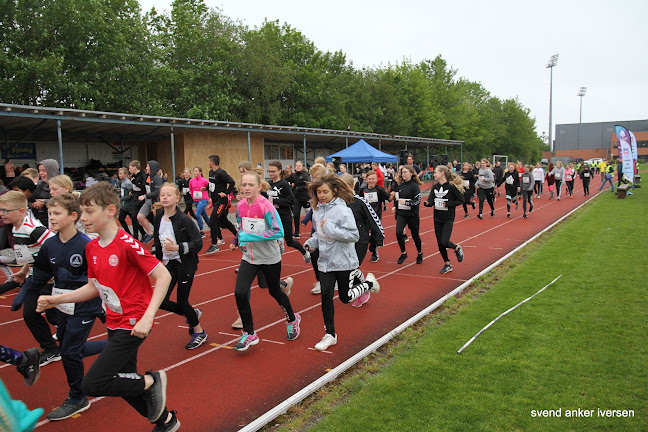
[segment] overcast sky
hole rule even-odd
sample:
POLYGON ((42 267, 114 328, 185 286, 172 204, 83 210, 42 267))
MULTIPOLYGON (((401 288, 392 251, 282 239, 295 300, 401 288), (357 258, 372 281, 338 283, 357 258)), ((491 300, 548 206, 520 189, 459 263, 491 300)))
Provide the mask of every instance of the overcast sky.
MULTIPOLYGON (((553 123, 579 123, 579 88, 584 85, 588 89, 583 101, 583 122, 648 119, 648 30, 642 27, 648 14, 648 0, 588 1, 562 0, 525 1, 485 0, 398 0, 349 1, 333 0, 322 2, 286 0, 206 0, 207 6, 220 8, 226 15, 251 27, 260 26, 265 18, 287 23, 301 32, 323 51, 343 51, 355 67, 387 65, 408 58, 414 63, 440 55, 463 77, 483 84, 491 94, 504 99, 517 97, 523 105, 530 109, 539 134, 548 132, 550 70, 545 67, 552 54, 561 55, 553 74, 553 123)), ((139 0, 144 12, 154 5, 159 10, 170 9, 171 0, 139 0)))

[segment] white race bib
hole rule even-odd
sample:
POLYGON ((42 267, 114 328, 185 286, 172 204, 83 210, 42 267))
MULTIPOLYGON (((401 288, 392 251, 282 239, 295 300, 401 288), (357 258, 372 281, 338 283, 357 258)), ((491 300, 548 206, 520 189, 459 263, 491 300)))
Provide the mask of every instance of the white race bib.
POLYGON ((524 184, 528 184, 530 181, 531 180, 527 177, 523 177, 523 182, 524 184))
POLYGON ((147 195, 148 194, 152 193, 151 192, 151 187, 148 183, 145 187, 147 195))
POLYGON ((267 231, 266 227, 266 223, 265 219, 255 218, 243 217, 242 222, 242 227, 244 232, 251 233, 261 233, 267 231))
POLYGON ((470 184, 469 180, 463 180, 463 183, 464 189, 468 189, 470 184))
POLYGON ((562 178, 562 176, 557 174, 555 176, 556 181, 557 180, 561 180, 562 178))
POLYGON ((120 198, 124 198, 125 196, 125 191, 124 189, 120 189, 120 198))
POLYGON ((405 204, 407 200, 405 199, 399 199, 398 202, 399 206, 397 207, 401 210, 411 210, 411 206, 405 204))
POLYGON ((203 198, 203 192, 198 190, 199 191, 193 191, 193 199, 196 200, 202 200, 203 198))
MULTIPOLYGON (((54 307, 62 312, 68 315, 74 315, 75 303, 62 303, 54 307)), ((54 286, 52 290, 52 295, 60 295, 68 293, 74 291, 67 289, 61 289, 54 286)))
POLYGON ((512 185, 514 183, 514 179, 513 176, 508 176, 505 181, 507 183, 505 184, 512 185))
POLYGON ((182 188, 182 194, 185 195, 189 194, 190 189, 188 187, 186 188, 182 188))
POLYGON ((209 185, 209 191, 213 193, 215 190, 215 183, 210 182, 209 185))
POLYGON ((123 310, 119 298, 114 291, 114 290, 99 283, 96 278, 91 278, 92 281, 99 292, 102 300, 106 307, 112 311, 119 314, 123 314, 123 310))
POLYGON ((273 190, 268 190, 267 193, 269 197, 278 197, 278 191, 271 189, 273 190))
POLYGON ((34 262, 34 258, 26 245, 14 245, 14 250, 17 264, 20 265, 30 264, 34 262))
POLYGON ((365 192, 364 195, 365 200, 370 203, 377 203, 378 201, 378 193, 376 192, 365 192))
POLYGON ((445 206, 445 204, 448 200, 449 199, 439 198, 435 198, 434 201, 434 206, 435 210, 446 211, 449 209, 445 206))
POLYGON ((584 174, 583 172, 584 178, 588 178, 590 177, 590 173, 589 172, 585 172, 584 174))

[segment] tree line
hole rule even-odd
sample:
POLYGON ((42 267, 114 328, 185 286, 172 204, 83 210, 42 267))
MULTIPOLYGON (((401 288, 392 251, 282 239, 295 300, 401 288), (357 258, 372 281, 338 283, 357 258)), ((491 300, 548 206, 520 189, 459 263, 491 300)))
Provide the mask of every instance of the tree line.
POLYGON ((538 160, 544 145, 535 130, 535 120, 517 99, 501 99, 492 95, 479 83, 462 78, 441 56, 416 63, 406 61, 381 67, 355 68, 342 51, 322 52, 301 32, 286 23, 266 21, 259 27, 250 28, 224 15, 221 10, 208 8, 202 0, 175 0, 170 11, 142 11, 137 0, 0 0, 0 99, 6 103, 268 124, 362 131, 394 135, 406 135, 465 141, 464 150, 479 155, 502 154, 528 161, 538 160))

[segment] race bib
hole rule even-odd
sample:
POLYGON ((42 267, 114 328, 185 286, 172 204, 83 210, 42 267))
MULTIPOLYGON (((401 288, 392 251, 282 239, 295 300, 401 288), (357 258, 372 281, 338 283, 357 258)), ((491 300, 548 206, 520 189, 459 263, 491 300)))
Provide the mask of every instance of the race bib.
POLYGON ((469 188, 469 184, 470 184, 469 180, 463 180, 463 183, 464 189, 468 189, 469 188))
POLYGON ((243 217, 242 222, 243 231, 249 233, 261 233, 267 231, 266 227, 266 223, 265 219, 255 218, 243 217))
POLYGON ((571 175, 567 175, 566 177, 566 181, 572 181, 572 177, 571 175))
POLYGON ((376 192, 365 192, 364 195, 365 200, 370 203, 377 203, 378 201, 378 193, 376 192))
POLYGON ((523 182, 524 184, 528 184, 530 181, 531 180, 527 177, 523 177, 523 182))
POLYGON ((405 199, 400 199, 398 200, 399 206, 397 207, 401 210, 411 210, 411 206, 407 205, 406 204, 407 200, 405 199))
POLYGON ((123 314, 123 310, 119 298, 114 291, 110 288, 99 283, 96 278, 91 278, 92 281, 99 292, 102 300, 106 307, 112 311, 119 314, 123 314))
POLYGON ((278 191, 274 190, 268 190, 267 192, 268 196, 273 197, 278 197, 278 191))
POLYGON ((30 264, 34 262, 34 258, 26 245, 14 245, 14 250, 17 264, 20 265, 30 264))
POLYGON ((512 185, 514 182, 514 180, 512 176, 508 176, 505 181, 507 183, 505 184, 512 185))
POLYGON ((203 198, 203 192, 201 191, 193 191, 193 199, 196 200, 202 200, 203 198))
MULTIPOLYGON (((63 303, 54 307, 60 311, 68 315, 74 315, 75 303, 63 303)), ((74 291, 67 289, 61 289, 54 286, 52 290, 52 295, 60 295, 68 293, 74 291)))
POLYGON ((124 198, 125 196, 125 191, 124 189, 120 189, 120 198, 124 198))
POLYGON ((189 190, 190 191, 188 187, 186 188, 182 188, 182 194, 185 195, 189 194, 189 190))
POLYGON ((213 193, 215 190, 215 183, 211 183, 210 181, 209 186, 209 191, 213 193))
POLYGON ((561 180, 562 178, 562 176, 557 174, 555 176, 556 181, 557 180, 561 180))
POLYGON ((590 177, 590 173, 589 172, 585 172, 584 174, 583 172, 584 178, 588 178, 590 177))
POLYGON ((151 186, 147 184, 145 187, 146 193, 149 194, 151 193, 151 186))
POLYGON ((434 201, 434 206, 435 210, 446 211, 449 209, 445 206, 445 203, 449 200, 442 198, 435 198, 434 201))

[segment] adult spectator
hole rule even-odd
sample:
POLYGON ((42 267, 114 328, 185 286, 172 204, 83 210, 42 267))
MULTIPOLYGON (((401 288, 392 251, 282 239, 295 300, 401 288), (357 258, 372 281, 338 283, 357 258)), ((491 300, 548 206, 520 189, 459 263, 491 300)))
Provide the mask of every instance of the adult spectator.
POLYGON ((497 193, 497 196, 500 196, 500 190, 499 192, 500 184, 501 184, 504 173, 504 171, 500 161, 497 161, 492 171, 495 176, 495 181, 497 193))
POLYGON ((5 158, 4 169, 5 173, 4 176, 7 182, 11 182, 15 177, 16 175, 15 171, 15 167, 11 159, 7 158, 6 160, 5 158))
POLYGON ((415 164, 413 155, 411 154, 409 154, 407 158, 407 165, 409 165, 413 167, 416 172, 417 175, 419 175, 421 171, 421 168, 416 164, 415 164))

